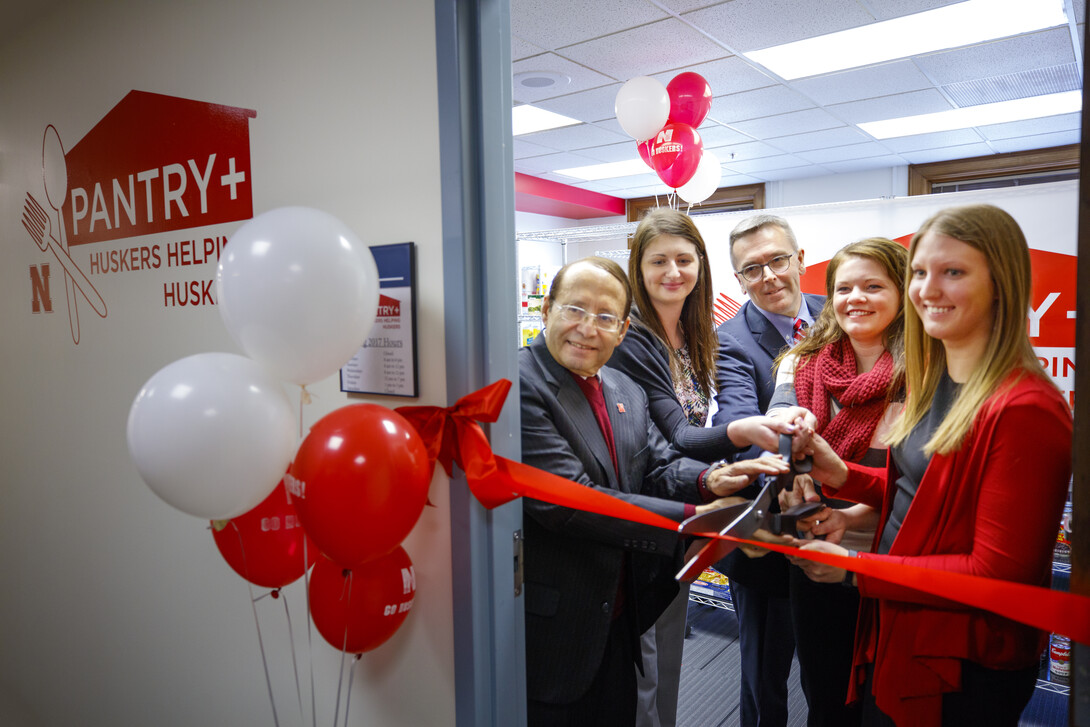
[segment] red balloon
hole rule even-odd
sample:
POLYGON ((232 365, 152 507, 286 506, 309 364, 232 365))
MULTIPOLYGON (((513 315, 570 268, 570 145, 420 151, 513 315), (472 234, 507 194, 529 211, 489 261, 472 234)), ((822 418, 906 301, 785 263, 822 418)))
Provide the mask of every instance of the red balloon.
POLYGON ((712 90, 707 81, 699 74, 692 72, 685 72, 674 77, 667 86, 667 90, 670 100, 669 121, 684 123, 696 128, 703 122, 711 108, 712 102, 712 90))
POLYGON ((304 528, 322 553, 339 565, 350 568, 388 553, 402 542, 416 523, 426 503, 432 469, 424 443, 410 423, 396 412, 376 404, 355 404, 335 410, 318 421, 301 444, 285 480, 304 528))
POLYGON ((651 146, 655 136, 650 139, 638 142, 637 143, 638 152, 641 159, 652 169, 655 169, 651 159, 651 146))
POLYGON ((319 560, 311 574, 309 595, 312 620, 319 633, 335 648, 350 653, 360 653, 372 650, 388 640, 403 623, 412 607, 415 593, 415 577, 412 561, 400 545, 389 554, 351 569, 345 569, 325 558, 319 560))
POLYGON ((233 570, 249 582, 267 588, 280 588, 296 581, 315 560, 319 551, 312 542, 308 539, 282 481, 267 498, 250 511, 226 521, 213 521, 212 535, 220 553, 233 570), (304 562, 304 541, 306 557, 304 562))
POLYGON ((651 143, 651 162, 661 180, 672 188, 680 187, 690 180, 697 170, 702 153, 702 140, 694 128, 686 123, 668 122, 651 143))

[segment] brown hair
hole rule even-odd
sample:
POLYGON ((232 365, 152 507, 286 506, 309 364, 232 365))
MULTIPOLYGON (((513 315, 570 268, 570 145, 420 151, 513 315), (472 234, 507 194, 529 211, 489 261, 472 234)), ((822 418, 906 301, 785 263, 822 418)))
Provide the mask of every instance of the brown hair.
POLYGON ((871 260, 879 264, 896 287, 900 298, 898 313, 885 330, 883 337, 884 346, 891 354, 895 363, 888 394, 891 399, 898 397, 904 383, 904 325, 906 301, 905 294, 908 263, 908 254, 905 247, 887 238, 873 237, 848 244, 837 251, 829 262, 826 272, 826 301, 812 328, 803 340, 777 357, 777 367, 788 354, 796 358, 796 370, 800 363, 818 354, 824 347, 846 336, 836 319, 833 300, 838 269, 848 258, 861 258, 871 260))
POLYGON ((639 321, 663 343, 668 351, 672 374, 675 380, 680 376, 679 363, 663 326, 648 295, 642 273, 642 260, 648 246, 660 236, 667 235, 683 238, 695 246, 698 260, 699 271, 695 287, 686 298, 681 315, 681 320, 696 382, 705 395, 710 395, 715 389, 715 362, 718 345, 712 317, 713 296, 710 267, 704 241, 692 218, 683 212, 667 208, 650 210, 641 220, 633 237, 628 264, 628 274, 639 315, 639 321))

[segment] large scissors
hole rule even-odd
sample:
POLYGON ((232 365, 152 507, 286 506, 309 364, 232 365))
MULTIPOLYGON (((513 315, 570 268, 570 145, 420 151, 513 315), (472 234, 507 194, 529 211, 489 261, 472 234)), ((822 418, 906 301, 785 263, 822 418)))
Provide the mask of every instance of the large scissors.
MULTIPOLYGON (((797 522, 818 512, 825 505, 821 503, 805 502, 793 506, 782 512, 773 512, 773 504, 777 502, 780 491, 792 491, 795 475, 809 473, 812 467, 812 458, 796 460, 792 457, 792 436, 781 433, 779 441, 779 453, 791 466, 789 471, 773 478, 766 476, 764 485, 755 500, 723 508, 689 518, 679 525, 679 534, 694 535, 702 533, 717 533, 743 539, 758 539, 761 534, 781 535, 787 533, 799 537, 797 522)), ((689 558, 677 576, 677 580, 692 582, 708 567, 717 562, 738 547, 738 542, 722 539, 711 539, 696 554, 689 558)))

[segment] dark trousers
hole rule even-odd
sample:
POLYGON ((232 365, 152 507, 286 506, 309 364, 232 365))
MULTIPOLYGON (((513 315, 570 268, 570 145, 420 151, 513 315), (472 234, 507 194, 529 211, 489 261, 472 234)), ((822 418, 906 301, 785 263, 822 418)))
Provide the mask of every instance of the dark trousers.
MULTIPOLYGON (((942 727, 961 727, 965 725, 987 725, 991 727, 1017 727, 1021 713, 1029 703, 1035 687, 1038 668, 1036 664, 1025 669, 1012 671, 988 669, 972 662, 962 661, 962 689, 958 692, 947 693, 942 696, 942 727)), ((867 727, 896 727, 894 721, 877 707, 871 691, 871 680, 872 674, 868 672, 863 708, 863 724, 867 727)))
POLYGON ((531 700, 527 701, 528 727, 583 727, 592 725, 604 727, 634 727, 637 700, 636 679, 627 611, 614 620, 611 627, 602 661, 590 687, 581 698, 570 704, 554 704, 531 700))
POLYGON ((789 576, 790 608, 800 670, 800 680, 808 708, 807 727, 857 727, 861 720, 861 706, 858 701, 850 705, 845 704, 852 668, 855 633, 859 604, 859 591, 836 583, 817 583, 810 580, 800 568, 791 565, 789 576))
POLYGON ((765 590, 742 585, 731 578, 729 585, 738 620, 741 664, 741 680, 739 714, 740 727, 784 727, 787 722, 787 681, 795 648, 788 597, 770 596, 765 590))

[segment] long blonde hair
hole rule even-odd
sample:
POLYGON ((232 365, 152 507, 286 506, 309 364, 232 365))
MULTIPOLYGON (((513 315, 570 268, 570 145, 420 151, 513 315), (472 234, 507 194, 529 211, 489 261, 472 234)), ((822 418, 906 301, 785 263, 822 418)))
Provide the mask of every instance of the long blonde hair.
MULTIPOLYGON (((993 205, 977 204, 941 210, 925 221, 912 239, 909 249, 909 281, 912 274, 911 261, 923 236, 931 232, 954 238, 980 251, 989 262, 989 271, 995 288, 994 319, 991 335, 980 361, 958 393, 950 409, 924 448, 925 455, 948 454, 959 449, 981 407, 1013 372, 1026 373, 1049 380, 1037 358, 1028 336, 1026 318, 1030 303, 1032 279, 1029 249, 1021 228, 1007 212, 993 205)), ((905 361, 908 391, 904 411, 886 438, 890 446, 902 443, 930 409, 937 386, 946 368, 946 355, 942 342, 928 335, 914 306, 905 303, 905 361)))
POLYGON ((715 333, 712 314, 713 298, 710 267, 706 247, 701 234, 690 216, 677 210, 666 208, 657 208, 648 212, 640 222, 634 235, 630 251, 628 270, 634 301, 640 313, 640 321, 668 350, 672 375, 675 381, 680 377, 680 365, 666 332, 648 295, 642 272, 642 259, 648 246, 660 236, 665 235, 680 237, 693 244, 697 253, 699 271, 695 287, 685 299, 681 315, 681 321, 696 382, 705 395, 711 395, 715 389, 715 362, 719 341, 715 333))
POLYGON ((898 313, 883 332, 883 346, 892 354, 894 369, 887 395, 891 400, 899 396, 904 382, 904 309, 907 304, 904 295, 907 276, 908 254, 903 246, 887 238, 873 237, 848 244, 836 252, 829 262, 826 271, 826 301, 812 328, 798 344, 780 354, 775 363, 777 369, 787 356, 794 356, 796 370, 802 362, 818 354, 824 347, 841 339, 846 335, 836 320, 833 298, 835 293, 836 275, 840 266, 851 257, 871 260, 879 264, 895 286, 900 297, 898 313))

